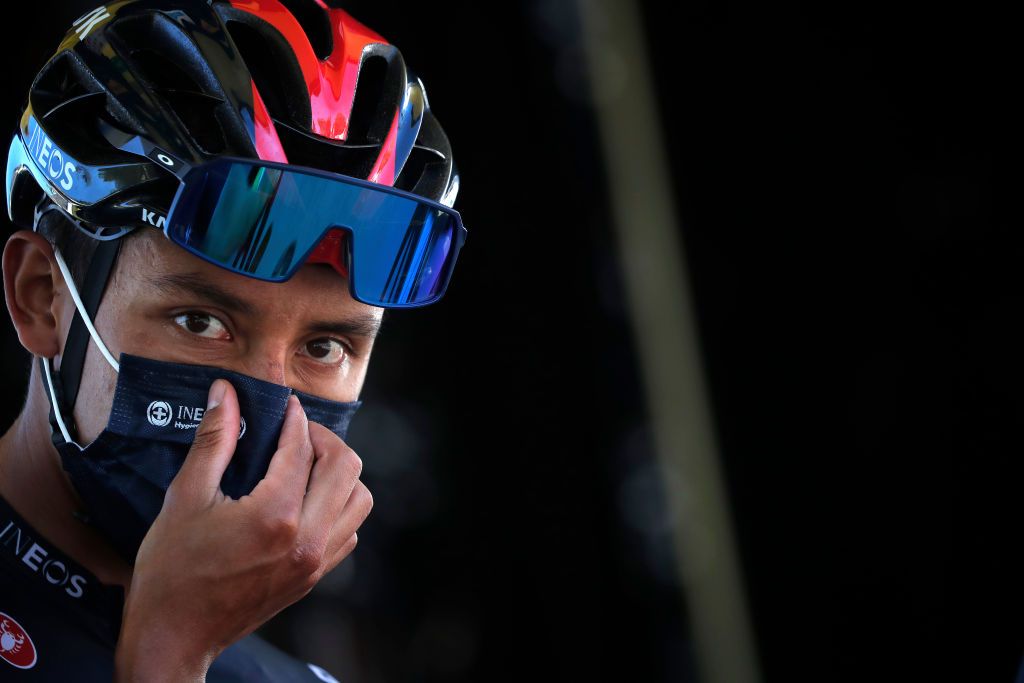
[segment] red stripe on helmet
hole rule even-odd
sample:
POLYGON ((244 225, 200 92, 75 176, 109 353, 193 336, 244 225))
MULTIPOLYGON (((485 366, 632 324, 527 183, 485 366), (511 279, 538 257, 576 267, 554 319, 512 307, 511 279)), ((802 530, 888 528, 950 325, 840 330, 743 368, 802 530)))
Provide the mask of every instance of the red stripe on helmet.
POLYGON ((254 117, 255 127, 255 143, 257 154, 261 160, 287 163, 287 158, 273 122, 259 92, 253 82, 254 117))
POLYGON ((319 84, 319 61, 302 27, 292 14, 277 0, 231 0, 231 6, 254 15, 275 27, 290 45, 297 59, 305 80, 311 91, 319 84))
POLYGON ((328 8, 321 0, 317 0, 318 4, 327 11, 334 44, 332 54, 322 61, 317 58, 308 38, 297 20, 278 0, 231 0, 232 6, 252 14, 274 26, 288 42, 296 56, 308 88, 312 112, 311 131, 316 134, 336 140, 346 140, 363 48, 372 43, 389 43, 383 37, 356 20, 343 10, 328 8))
POLYGON ((334 40, 334 51, 322 64, 323 89, 315 92, 311 90, 313 115, 312 130, 321 135, 340 140, 346 139, 363 49, 373 43, 389 44, 384 38, 340 9, 330 9, 329 14, 334 40))

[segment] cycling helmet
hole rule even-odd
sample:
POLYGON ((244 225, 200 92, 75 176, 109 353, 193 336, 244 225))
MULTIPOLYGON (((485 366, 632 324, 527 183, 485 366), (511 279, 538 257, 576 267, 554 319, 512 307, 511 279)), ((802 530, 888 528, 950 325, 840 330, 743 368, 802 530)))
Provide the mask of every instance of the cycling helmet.
MULTIPOLYGON (((452 207, 460 184, 447 137, 431 111, 422 81, 407 68, 399 50, 344 11, 319 0, 120 0, 100 6, 78 18, 33 82, 17 136, 40 164, 16 164, 13 143, 6 177, 9 217, 19 227, 35 229, 43 213, 57 209, 97 242, 80 291, 88 315, 94 318, 124 235, 145 225, 160 226, 179 182, 162 167, 170 158, 193 166, 221 156, 244 157, 311 167, 398 188, 452 207)), ((67 405, 73 406, 89 336, 80 315, 76 312, 59 372, 67 405)), ((328 237, 306 262, 321 261, 347 273, 328 237)))
MULTIPOLYGON (((101 238, 117 237, 164 214, 175 186, 157 159, 126 150, 126 142, 137 135, 191 166, 221 155, 248 157, 318 168, 395 187, 452 206, 460 181, 447 138, 430 109, 423 84, 406 66, 398 49, 343 11, 316 0, 125 0, 101 6, 79 18, 33 83, 20 128, 25 141, 57 149, 47 157, 46 195, 101 238)), ((34 187, 22 188, 19 178, 11 193, 11 218, 17 224, 31 228, 34 187)))

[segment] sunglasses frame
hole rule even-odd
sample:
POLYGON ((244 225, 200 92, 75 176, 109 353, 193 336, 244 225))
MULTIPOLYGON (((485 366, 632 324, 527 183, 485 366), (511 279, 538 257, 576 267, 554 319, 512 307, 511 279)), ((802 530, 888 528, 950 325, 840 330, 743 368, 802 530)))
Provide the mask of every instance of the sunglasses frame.
MULTIPOLYGON (((175 244, 203 260, 241 275, 268 282, 281 282, 289 280, 305 262, 309 255, 330 231, 338 229, 348 232, 346 262, 349 273, 348 281, 350 295, 356 300, 369 305, 386 308, 416 308, 434 303, 442 298, 446 292, 451 279, 458 256, 465 242, 468 233, 458 211, 441 203, 404 190, 362 179, 313 168, 278 162, 232 156, 222 156, 199 165, 188 167, 175 174, 181 183, 168 209, 162 230, 165 236, 175 244), (290 271, 281 277, 271 278, 237 270, 209 257, 188 245, 178 241, 170 233, 174 213, 187 187, 187 177, 193 173, 202 173, 207 168, 232 165, 237 163, 254 168, 278 169, 287 173, 317 177, 326 180, 403 198, 442 212, 454 218, 453 239, 441 289, 430 299, 413 303, 384 303, 363 297, 357 291, 358 270, 359 264, 356 243, 356 231, 362 228, 339 224, 326 226, 304 254, 296 260, 290 271)), ((166 166, 164 159, 159 160, 166 166)))
MULTIPOLYGON (((141 159, 133 167, 123 166, 90 167, 62 152, 63 157, 94 177, 110 179, 96 190, 80 183, 70 191, 59 190, 38 165, 27 140, 38 134, 46 140, 30 108, 23 116, 19 132, 13 136, 8 156, 7 181, 8 210, 11 211, 12 187, 19 182, 25 168, 46 196, 71 219, 78 229, 101 241, 117 239, 138 228, 148 226, 162 231, 167 239, 192 254, 212 264, 243 276, 270 282, 284 282, 293 275, 329 231, 339 229, 348 233, 346 256, 349 291, 353 299, 369 305, 386 308, 417 308, 437 302, 447 291, 460 252, 468 235, 459 212, 450 206, 405 190, 363 179, 305 166, 236 156, 222 156, 191 166, 141 136, 128 134, 104 124, 101 129, 108 141, 122 151, 146 158, 177 179, 178 184, 162 222, 139 222, 139 211, 146 217, 147 208, 165 213, 158 205, 168 206, 165 199, 154 202, 156 196, 138 203, 112 205, 101 197, 121 186, 138 181, 140 172, 152 178, 151 166, 141 159), (326 227, 285 278, 265 278, 227 266, 174 239, 169 230, 173 214, 188 185, 187 178, 194 171, 233 163, 279 170, 293 174, 306 175, 403 198, 450 215, 454 219, 453 238, 442 287, 434 297, 414 303, 383 303, 360 296, 356 287, 358 263, 355 234, 361 228, 339 224, 326 227)), ((54 143, 53 149, 61 151, 54 143)))

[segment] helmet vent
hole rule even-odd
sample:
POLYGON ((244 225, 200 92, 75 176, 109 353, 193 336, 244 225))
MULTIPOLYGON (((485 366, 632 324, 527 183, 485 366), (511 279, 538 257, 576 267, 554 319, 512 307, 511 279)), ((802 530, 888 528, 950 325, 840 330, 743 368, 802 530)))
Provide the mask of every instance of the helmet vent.
POLYGON ((135 78, 145 85, 165 111, 180 123, 175 134, 183 136, 204 153, 213 154, 224 153, 233 137, 227 132, 233 127, 223 117, 227 98, 211 67, 190 37, 173 21, 165 15, 157 13, 131 16, 120 19, 108 29, 112 45, 131 70, 135 78))
POLYGON ((363 59, 360 67, 346 139, 349 144, 382 144, 397 107, 383 108, 382 98, 386 91, 386 83, 390 64, 385 58, 378 56, 368 56, 363 59), (385 122, 381 120, 381 114, 388 115, 385 122))
POLYGON ((180 90, 189 90, 223 98, 223 91, 207 60, 192 41, 177 24, 163 14, 142 14, 117 20, 108 30, 112 44, 146 82, 151 89, 180 90))
POLYGON ((153 89, 164 91, 175 91, 199 93, 203 93, 204 89, 177 63, 164 54, 152 49, 145 48, 132 50, 130 54, 133 68, 139 74, 148 82, 153 89))
POLYGON ((221 154, 227 150, 227 142, 222 117, 223 109, 221 100, 199 93, 189 92, 180 92, 172 93, 164 92, 160 93, 170 108, 188 131, 193 141, 205 154, 221 154))
POLYGON ((54 143, 66 150, 73 149, 76 157, 94 163, 123 161, 131 156, 111 148, 95 124, 101 119, 106 119, 131 130, 137 130, 137 126, 116 102, 105 93, 96 80, 72 52, 64 52, 50 61, 37 77, 30 93, 30 102, 37 118, 41 122, 54 143))
POLYGON ((323 60, 327 58, 332 54, 334 46, 332 32, 328 14, 315 0, 278 0, 282 5, 293 15, 304 31, 318 59, 323 60))
POLYGON ((178 119, 196 145, 205 153, 216 154, 224 152, 226 148, 225 134, 217 113, 225 100, 204 93, 202 88, 186 71, 162 54, 149 49, 131 51, 132 66, 147 82, 160 84, 153 87, 153 92, 178 119))
POLYGON ((420 146, 414 146, 409 155, 394 185, 397 188, 412 192, 416 186, 416 184, 423 176, 428 164, 443 164, 445 158, 436 151, 420 146))
POLYGON ((322 169, 353 177, 366 178, 369 174, 381 151, 381 145, 355 145, 333 141, 290 126, 281 121, 275 119, 275 125, 280 139, 290 163, 322 169))
POLYGON ((32 87, 32 105, 38 117, 44 119, 57 108, 86 94, 102 92, 102 88, 77 61, 70 52, 65 52, 48 63, 36 79, 32 87))
POLYGON ((312 120, 311 106, 308 91, 300 66, 284 38, 273 26, 244 12, 225 8, 220 11, 229 17, 225 24, 233 41, 240 53, 262 99, 272 117, 286 120, 304 128, 309 128, 312 120))

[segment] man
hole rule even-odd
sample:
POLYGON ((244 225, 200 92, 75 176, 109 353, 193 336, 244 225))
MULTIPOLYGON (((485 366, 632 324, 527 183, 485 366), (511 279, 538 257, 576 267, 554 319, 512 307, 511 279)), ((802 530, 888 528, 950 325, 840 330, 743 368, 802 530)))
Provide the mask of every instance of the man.
POLYGON ((350 16, 317 0, 126 0, 101 7, 79 18, 35 81, 8 156, 8 212, 20 229, 9 238, 2 257, 6 303, 20 342, 35 358, 23 410, 0 444, 0 680, 275 681, 335 680, 321 668, 296 661, 251 634, 254 629, 307 592, 351 552, 373 501, 359 480, 360 459, 344 444, 385 309, 428 305, 443 297, 466 233, 453 204, 459 182, 447 139, 429 108, 422 82, 407 70, 398 50, 350 16))

